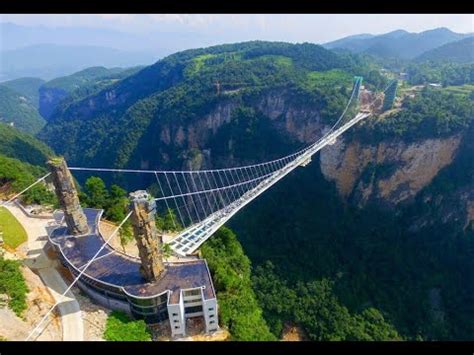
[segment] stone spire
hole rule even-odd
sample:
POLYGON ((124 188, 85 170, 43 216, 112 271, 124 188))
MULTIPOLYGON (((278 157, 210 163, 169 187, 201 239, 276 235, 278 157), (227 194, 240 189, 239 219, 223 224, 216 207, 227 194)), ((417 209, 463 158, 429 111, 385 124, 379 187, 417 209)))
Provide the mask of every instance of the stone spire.
POLYGON ((73 178, 63 157, 49 159, 47 163, 49 167, 58 200, 61 207, 64 212, 65 218, 69 233, 75 235, 87 234, 89 230, 86 217, 81 207, 75 186, 73 178))
POLYGON ((141 190, 130 193, 130 207, 133 212, 131 216, 131 221, 133 226, 134 234, 137 244, 141 261, 141 272, 145 279, 152 281, 157 280, 164 269, 163 259, 162 244, 162 236, 158 234, 155 223, 156 204, 153 198, 144 190, 141 190))

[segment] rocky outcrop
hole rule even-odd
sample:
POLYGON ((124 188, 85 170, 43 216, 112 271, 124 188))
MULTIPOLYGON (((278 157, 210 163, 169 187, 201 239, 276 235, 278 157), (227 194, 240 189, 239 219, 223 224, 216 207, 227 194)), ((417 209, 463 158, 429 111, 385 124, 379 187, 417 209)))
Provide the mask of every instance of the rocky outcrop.
POLYGON ((359 206, 363 206, 369 201, 383 201, 393 205, 413 198, 421 189, 429 184, 439 171, 451 163, 461 142, 461 136, 457 135, 446 138, 427 139, 411 143, 400 140, 383 141, 376 145, 366 145, 356 140, 346 143, 341 137, 334 145, 326 147, 321 151, 320 160, 321 171, 328 180, 335 182, 338 191, 343 198, 352 198, 359 206))
POLYGON ((86 234, 89 230, 86 217, 81 207, 73 178, 63 158, 54 158, 47 162, 50 169, 55 191, 60 205, 64 213, 66 223, 70 234, 75 235, 86 234))
POLYGON ((162 237, 158 234, 155 223, 155 201, 144 191, 140 190, 130 194, 130 205, 132 212, 131 219, 134 233, 141 261, 141 270, 143 277, 149 281, 157 280, 164 269, 162 249, 162 237))

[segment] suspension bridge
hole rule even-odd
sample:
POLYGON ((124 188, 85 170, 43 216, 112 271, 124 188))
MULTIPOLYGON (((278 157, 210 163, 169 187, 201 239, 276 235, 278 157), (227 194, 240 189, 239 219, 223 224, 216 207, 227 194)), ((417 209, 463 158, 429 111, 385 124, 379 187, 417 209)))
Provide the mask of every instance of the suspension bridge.
MULTIPOLYGON (((240 210, 299 166, 305 166, 310 162, 313 155, 328 145, 334 144, 337 138, 349 129, 372 114, 364 110, 347 119, 346 115, 354 101, 358 109, 358 100, 362 77, 355 77, 354 83, 350 97, 342 113, 332 127, 317 141, 294 153, 277 159, 257 164, 222 169, 181 171, 118 169, 82 167, 68 167, 72 171, 106 172, 143 174, 153 174, 160 189, 160 195, 155 198, 156 203, 162 205, 162 210, 167 211, 173 217, 172 222, 178 232, 168 243, 172 250, 179 256, 187 256, 196 251, 219 228, 240 210)), ((60 298, 43 317, 37 325, 29 334, 26 341, 42 332, 41 326, 65 295, 78 281, 96 259, 100 259, 99 255, 109 244, 110 239, 116 234, 133 212, 129 212, 107 240, 103 241, 101 246, 96 252, 78 272, 74 280, 60 298)), ((4 203, 8 204, 32 187, 46 179, 52 173, 48 173, 4 203)), ((128 262, 132 268, 138 267, 126 258, 122 258, 124 262, 128 262)), ((116 251, 112 250, 107 255, 115 255, 116 251)))
POLYGON ((281 158, 257 164, 223 169, 203 170, 173 171, 120 169, 69 167, 71 171, 87 171, 123 173, 153 174, 160 189, 161 196, 155 198, 156 202, 163 205, 165 211, 174 211, 177 216, 172 219, 174 226, 181 231, 168 243, 175 253, 181 256, 185 256, 193 253, 220 227, 224 224, 241 209, 296 168, 307 164, 313 155, 326 146, 334 143, 337 138, 353 126, 369 116, 369 112, 360 112, 350 119, 345 118, 347 112, 352 103, 357 102, 362 79, 362 77, 355 77, 351 95, 342 113, 335 123, 320 139, 301 150, 281 158))
MULTIPOLYGON (((311 157, 327 145, 334 144, 337 138, 353 126, 372 114, 366 111, 358 112, 353 118, 347 118, 346 114, 353 103, 358 104, 359 93, 363 77, 356 76, 350 97, 342 113, 332 127, 317 141, 294 153, 277 159, 257 164, 222 169, 202 170, 148 170, 76 167, 68 167, 72 171, 107 172, 122 173, 153 174, 159 187, 161 196, 155 198, 157 204, 161 204, 165 213, 170 213, 175 230, 180 230, 168 244, 175 253, 181 256, 189 255, 196 251, 216 230, 224 224, 241 209, 299 166, 304 166, 311 161, 311 157)), ((46 179, 47 174, 25 189, 11 198, 9 202, 13 200, 33 186, 46 179)))

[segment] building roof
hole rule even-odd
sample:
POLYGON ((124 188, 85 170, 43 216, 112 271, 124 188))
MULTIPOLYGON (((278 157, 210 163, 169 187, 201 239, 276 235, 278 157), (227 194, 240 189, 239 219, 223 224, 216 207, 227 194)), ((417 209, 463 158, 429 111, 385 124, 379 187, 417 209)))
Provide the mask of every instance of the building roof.
MULTIPOLYGON (((147 298, 171 291, 169 303, 178 303, 180 290, 185 289, 203 287, 204 299, 216 298, 207 263, 201 259, 184 262, 165 263, 165 270, 158 281, 149 282, 140 274, 140 260, 122 253, 106 244, 95 260, 90 264, 84 274, 98 281, 123 288, 126 293, 132 296, 147 298)), ((80 236, 68 235, 67 226, 60 226, 51 233, 50 240, 59 247, 67 262, 79 270, 83 269, 105 242, 98 229, 98 224, 103 211, 95 209, 84 208, 91 234, 80 236)))

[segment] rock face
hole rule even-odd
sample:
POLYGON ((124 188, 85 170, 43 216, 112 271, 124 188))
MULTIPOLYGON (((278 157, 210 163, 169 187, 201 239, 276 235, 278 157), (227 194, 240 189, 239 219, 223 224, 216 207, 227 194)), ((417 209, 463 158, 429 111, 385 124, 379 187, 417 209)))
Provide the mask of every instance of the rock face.
MULTIPOLYGON (((153 128, 156 133, 150 137, 149 141, 160 142, 160 146, 154 145, 149 148, 140 147, 136 150, 144 153, 133 158, 143 161, 153 161, 153 157, 149 157, 152 151, 155 157, 157 151, 161 154, 159 160, 160 164, 169 162, 169 152, 179 151, 184 161, 181 167, 185 169, 191 168, 200 169, 212 168, 211 162, 215 162, 221 159, 220 163, 224 160, 229 166, 243 163, 235 160, 233 156, 217 157, 212 149, 206 149, 215 138, 220 129, 231 123, 233 112, 242 105, 253 108, 257 112, 263 115, 270 125, 284 138, 302 144, 312 143, 322 136, 329 126, 322 122, 319 109, 312 108, 296 103, 287 92, 268 92, 251 102, 244 102, 239 98, 232 98, 224 99, 208 113, 187 123, 175 122, 160 124, 153 128)), ((226 143, 230 146, 234 143, 230 141, 226 143)))
POLYGON ((131 218, 132 224, 141 262, 141 270, 143 277, 149 281, 157 280, 164 269, 162 247, 162 238, 158 234, 155 223, 155 211, 156 205, 154 200, 152 200, 146 191, 140 190, 130 194, 130 198, 131 202, 130 206, 133 212, 131 218))
POLYGON ((400 140, 384 141, 374 146, 363 144, 356 140, 346 143, 341 137, 334 145, 326 147, 321 151, 320 160, 321 171, 328 180, 335 182, 339 194, 344 198, 352 198, 359 206, 363 206, 370 200, 377 200, 386 202, 394 205, 400 202, 410 200, 424 187, 429 184, 439 171, 451 163, 461 142, 461 136, 456 135, 448 138, 427 139, 420 141, 409 143, 400 140))
POLYGON ((82 210, 72 176, 64 159, 62 158, 55 158, 47 162, 50 169, 56 194, 61 207, 64 212, 66 224, 67 224, 69 233, 75 235, 86 234, 88 230, 87 220, 85 215, 82 210))

